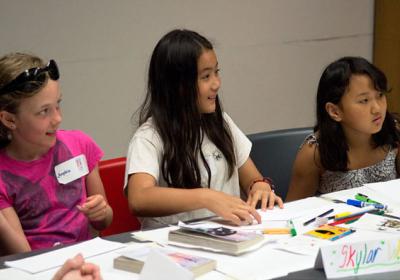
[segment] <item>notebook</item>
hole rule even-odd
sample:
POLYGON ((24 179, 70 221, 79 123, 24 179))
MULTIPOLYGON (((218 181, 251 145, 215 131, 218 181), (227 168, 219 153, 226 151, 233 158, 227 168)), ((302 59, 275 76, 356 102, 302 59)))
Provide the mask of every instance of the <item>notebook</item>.
POLYGON ((199 226, 200 227, 180 227, 179 229, 170 231, 168 237, 169 242, 175 245, 186 244, 202 248, 203 249, 210 249, 214 251, 219 251, 231 255, 239 255, 247 251, 254 245, 261 243, 264 239, 264 235, 251 231, 245 231, 235 230, 223 227, 207 228, 199 226))

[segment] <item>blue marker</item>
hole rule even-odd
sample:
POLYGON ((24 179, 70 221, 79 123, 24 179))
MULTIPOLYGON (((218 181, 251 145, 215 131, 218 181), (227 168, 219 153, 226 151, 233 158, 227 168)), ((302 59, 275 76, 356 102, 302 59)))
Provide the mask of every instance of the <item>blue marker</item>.
POLYGON ((387 210, 388 206, 386 205, 374 203, 370 203, 362 201, 350 199, 347 199, 346 203, 349 205, 355 206, 358 207, 374 206, 377 209, 387 210))

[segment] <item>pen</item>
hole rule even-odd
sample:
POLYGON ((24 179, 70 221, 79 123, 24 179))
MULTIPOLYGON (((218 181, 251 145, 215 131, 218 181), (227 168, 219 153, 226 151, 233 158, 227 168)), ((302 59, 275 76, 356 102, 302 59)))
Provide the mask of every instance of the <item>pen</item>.
POLYGON ((381 215, 386 217, 395 219, 400 220, 400 217, 398 216, 396 216, 388 214, 383 214, 381 215))
POLYGON ((264 234, 291 234, 291 229, 289 228, 265 228, 267 229, 263 229, 262 232, 264 234))
POLYGON ((305 226, 315 221, 317 219, 315 218, 322 217, 323 217, 330 213, 334 211, 334 209, 329 209, 329 210, 319 215, 318 216, 311 219, 303 223, 303 226, 305 226))
POLYGON ((361 201, 369 203, 380 204, 382 204, 378 202, 371 199, 366 195, 359 193, 355 195, 355 199, 361 201))
POLYGON ((297 234, 297 232, 296 231, 292 220, 288 220, 288 225, 290 229, 290 233, 292 237, 296 236, 297 234))

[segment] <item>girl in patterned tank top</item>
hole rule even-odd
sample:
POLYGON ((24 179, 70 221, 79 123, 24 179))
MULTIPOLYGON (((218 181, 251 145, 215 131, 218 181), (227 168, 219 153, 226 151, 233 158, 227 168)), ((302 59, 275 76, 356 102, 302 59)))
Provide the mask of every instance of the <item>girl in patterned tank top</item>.
POLYGON ((386 76, 382 71, 362 57, 344 57, 328 65, 320 78, 317 95, 317 122, 314 128, 314 133, 307 137, 300 149, 295 160, 287 201, 299 199, 317 194, 359 187, 366 183, 386 181, 397 178, 400 170, 400 160, 398 154, 399 132, 395 116, 387 111, 387 105, 386 94, 389 90, 386 76))

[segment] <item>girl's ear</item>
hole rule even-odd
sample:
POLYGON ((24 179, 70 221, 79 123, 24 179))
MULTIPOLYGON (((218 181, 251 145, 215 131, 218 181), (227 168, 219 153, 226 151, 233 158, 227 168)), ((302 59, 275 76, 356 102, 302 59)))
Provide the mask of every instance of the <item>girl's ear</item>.
POLYGON ((338 105, 335 104, 330 102, 327 102, 325 105, 325 109, 330 117, 331 117, 334 121, 339 122, 342 120, 341 111, 338 105))
POLYGON ((11 130, 13 130, 16 128, 15 119, 15 115, 9 112, 2 110, 4 111, 0 111, 0 122, 7 128, 11 130))

